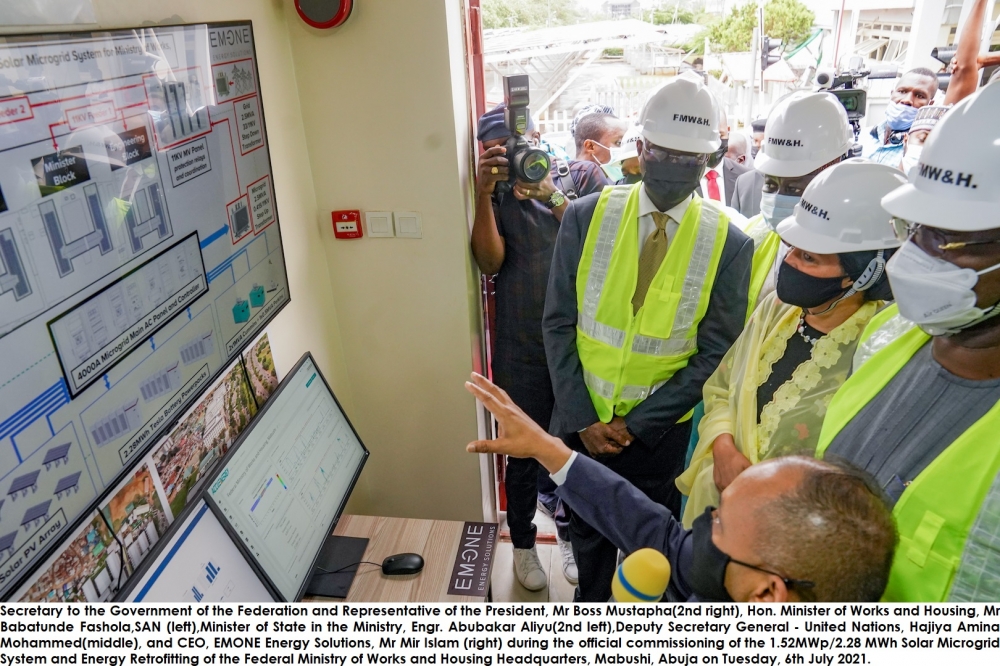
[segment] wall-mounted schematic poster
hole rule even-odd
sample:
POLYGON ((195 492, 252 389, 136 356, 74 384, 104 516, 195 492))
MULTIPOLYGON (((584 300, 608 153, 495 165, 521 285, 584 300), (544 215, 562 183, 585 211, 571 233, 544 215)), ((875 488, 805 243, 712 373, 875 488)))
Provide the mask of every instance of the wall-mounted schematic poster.
POLYGON ((0 37, 0 594, 5 594, 57 541, 71 536, 66 530, 126 468, 131 469, 200 394, 218 372, 250 344, 289 299, 251 25, 247 22, 142 28, 99 32, 0 37))

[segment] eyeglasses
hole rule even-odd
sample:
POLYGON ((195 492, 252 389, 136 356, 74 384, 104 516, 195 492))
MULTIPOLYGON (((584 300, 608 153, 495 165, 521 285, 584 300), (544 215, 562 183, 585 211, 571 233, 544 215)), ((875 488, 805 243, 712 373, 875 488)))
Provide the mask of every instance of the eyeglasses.
POLYGON ((904 242, 914 237, 919 233, 931 243, 927 244, 942 252, 960 249, 971 246, 994 244, 1000 243, 1000 239, 990 239, 959 241, 951 241, 945 233, 938 229, 914 223, 898 218, 893 218, 891 223, 897 240, 904 242))
POLYGON ((781 579, 787 589, 799 588, 800 589, 810 589, 815 587, 815 582, 807 580, 790 578, 776 572, 734 559, 730 557, 730 562, 764 573, 775 576, 781 579))
POLYGON ((692 153, 678 151, 654 145, 644 141, 643 144, 643 152, 647 160, 662 163, 666 163, 690 167, 706 166, 711 156, 710 154, 692 153))

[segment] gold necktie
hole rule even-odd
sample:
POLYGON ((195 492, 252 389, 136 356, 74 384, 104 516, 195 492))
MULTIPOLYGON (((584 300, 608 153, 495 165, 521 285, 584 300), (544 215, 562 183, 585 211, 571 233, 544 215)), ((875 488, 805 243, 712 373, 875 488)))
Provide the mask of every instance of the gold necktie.
POLYGON ((642 247, 639 260, 638 277, 635 291, 632 300, 633 314, 636 314, 643 304, 649 287, 667 252, 668 241, 666 231, 666 226, 670 218, 667 214, 653 211, 652 215, 656 228, 646 239, 642 247))

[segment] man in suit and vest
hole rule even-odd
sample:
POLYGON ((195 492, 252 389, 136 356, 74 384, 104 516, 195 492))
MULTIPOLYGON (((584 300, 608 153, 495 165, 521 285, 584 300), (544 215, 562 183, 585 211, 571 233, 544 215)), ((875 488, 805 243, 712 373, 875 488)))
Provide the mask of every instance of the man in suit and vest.
POLYGON ((764 176, 759 212, 744 229, 755 245, 750 287, 750 311, 767 295, 774 291, 777 272, 784 258, 784 249, 774 227, 780 222, 791 215, 806 186, 823 170, 845 158, 854 144, 853 133, 845 110, 837 98, 829 92, 801 92, 792 93, 773 108, 767 120, 764 140, 755 159, 755 169, 764 176))
POLYGON ((888 332, 874 318, 864 336, 891 340, 855 370, 830 403, 821 433, 817 456, 834 456, 854 462, 874 476, 892 502, 900 538, 884 599, 892 602, 995 601, 1000 597, 1000 553, 996 547, 1000 526, 1000 365, 1000 158, 1000 131, 996 111, 1000 104, 999 81, 957 104, 932 132, 907 183, 881 200, 904 242, 886 268, 900 316, 916 325, 902 333, 896 325, 888 332))
MULTIPOLYGON (((641 112, 642 137, 637 143, 643 182, 609 188, 571 203, 562 219, 551 268, 542 325, 546 354, 556 402, 549 430, 581 454, 590 456, 627 478, 652 500, 678 513, 681 497, 673 482, 682 469, 691 427, 689 413, 700 400, 702 387, 744 326, 753 243, 730 222, 722 205, 694 194, 711 158, 720 150, 718 106, 702 83, 678 76, 652 95, 641 112)), ((578 601, 607 601, 616 564, 617 547, 575 514, 570 521, 570 535, 579 570, 578 601)))

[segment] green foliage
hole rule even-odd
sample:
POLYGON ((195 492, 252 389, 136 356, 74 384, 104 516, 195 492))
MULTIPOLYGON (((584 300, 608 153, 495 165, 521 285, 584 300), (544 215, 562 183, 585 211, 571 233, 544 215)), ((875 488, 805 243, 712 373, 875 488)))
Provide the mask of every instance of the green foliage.
MULTIPOLYGON (((682 7, 678 7, 676 14, 676 24, 701 24, 705 22, 705 15, 703 11, 682 7)), ((644 12, 644 17, 654 24, 658 25, 662 25, 675 23, 674 19, 675 13, 673 7, 662 7, 659 9, 653 10, 648 18, 644 12)))
POLYGON ((767 36, 781 40, 786 49, 800 43, 808 37, 812 29, 815 19, 815 15, 808 7, 798 0, 771 0, 765 5, 764 26, 767 36))
POLYGON ((482 28, 551 27, 577 23, 581 16, 574 0, 483 0, 481 8, 482 28))
POLYGON ((622 57, 624 53, 624 48, 608 48, 603 50, 602 57, 622 57))
MULTIPOLYGON (((799 0, 769 0, 764 6, 764 32, 769 37, 780 40, 786 48, 801 42, 809 35, 815 19, 814 13, 799 0)), ((753 32, 757 25, 757 3, 749 2, 741 6, 733 8, 729 15, 715 21, 708 28, 706 33, 714 50, 721 52, 745 52, 750 50, 752 42, 753 32)), ((702 52, 705 34, 690 44, 702 52)))

